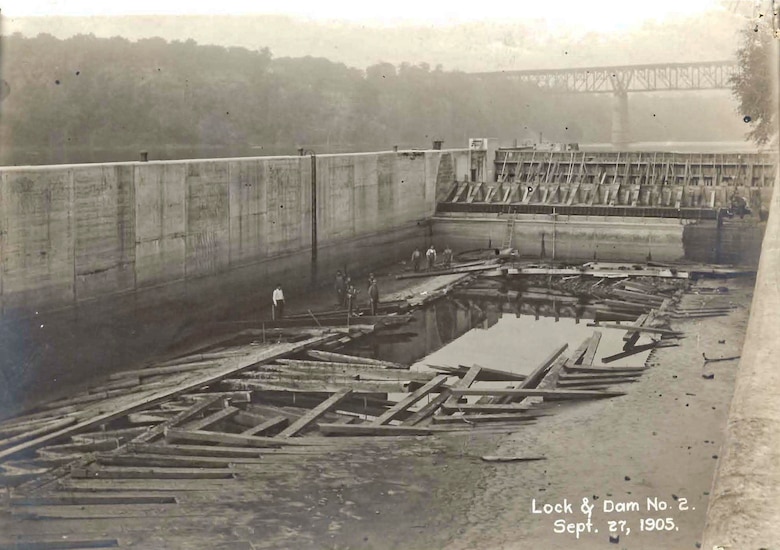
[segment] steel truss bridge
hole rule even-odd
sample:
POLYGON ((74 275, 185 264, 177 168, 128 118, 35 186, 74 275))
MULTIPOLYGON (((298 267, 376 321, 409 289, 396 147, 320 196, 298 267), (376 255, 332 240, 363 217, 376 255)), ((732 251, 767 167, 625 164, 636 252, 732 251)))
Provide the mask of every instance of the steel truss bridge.
POLYGON ((497 78, 532 83, 551 91, 563 93, 604 93, 627 92, 683 91, 696 90, 729 89, 729 79, 738 71, 738 65, 733 61, 714 61, 710 62, 655 64, 544 70, 529 70, 476 73, 484 79, 497 78))
POLYGON ((612 122, 612 143, 619 147, 627 145, 629 138, 628 92, 691 91, 730 89, 730 78, 740 69, 735 61, 712 61, 710 62, 675 63, 541 70, 529 70, 473 73, 487 83, 493 80, 507 80, 532 84, 551 93, 611 93, 614 99, 612 122))

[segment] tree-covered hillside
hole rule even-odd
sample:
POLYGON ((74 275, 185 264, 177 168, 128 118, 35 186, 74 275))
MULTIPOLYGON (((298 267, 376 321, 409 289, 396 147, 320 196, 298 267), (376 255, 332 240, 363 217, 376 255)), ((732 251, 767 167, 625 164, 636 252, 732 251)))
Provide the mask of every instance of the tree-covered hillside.
MULTIPOLYGON (((139 150, 148 150, 150 158, 166 158, 293 153, 301 146, 321 153, 429 146, 432 139, 441 139, 450 147, 465 146, 468 137, 530 138, 542 135, 549 141, 610 141, 610 97, 583 95, 554 95, 523 84, 500 81, 487 84, 470 74, 421 65, 380 63, 361 71, 320 57, 274 58, 268 49, 258 51, 152 38, 135 41, 80 35, 63 40, 44 34, 31 38, 16 34, 2 38, 2 78, 11 86, 0 113, 3 164, 79 162, 135 159, 139 150)), ((740 139, 740 119, 726 93, 702 98, 681 96, 657 101, 638 99, 632 111, 633 137, 638 140, 683 140, 740 139)))

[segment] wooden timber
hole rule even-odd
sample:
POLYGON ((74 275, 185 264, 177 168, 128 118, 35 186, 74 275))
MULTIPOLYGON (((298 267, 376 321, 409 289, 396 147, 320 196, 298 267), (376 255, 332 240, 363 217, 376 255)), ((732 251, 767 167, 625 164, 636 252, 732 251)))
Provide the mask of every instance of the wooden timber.
POLYGON ((234 471, 228 468, 154 468, 132 467, 103 467, 99 468, 72 468, 71 477, 75 479, 96 479, 100 478, 111 479, 226 479, 235 477, 234 471))
POLYGON ((449 399, 450 395, 449 389, 445 388, 443 391, 405 420, 404 420, 403 425, 412 426, 419 424, 430 417, 449 399))
MULTIPOLYGON (((480 366, 479 372, 477 376, 477 381, 524 381, 527 377, 527 375, 501 370, 488 368, 480 366)), ((469 371, 469 368, 461 365, 455 367, 435 365, 428 365, 428 367, 452 375, 462 377, 469 371)))
POLYGON ((239 434, 234 434, 217 432, 171 429, 165 433, 167 441, 193 442, 219 444, 231 446, 256 447, 275 447, 285 445, 302 445, 299 441, 288 438, 251 436, 239 434))
POLYGON ((375 424, 326 424, 320 423, 318 426, 320 431, 325 435, 332 436, 336 435, 347 436, 413 436, 430 435, 436 432, 436 429, 422 427, 410 426, 379 425, 375 424))
POLYGON ((526 414, 520 413, 477 414, 463 415, 433 415, 433 424, 470 424, 481 423, 504 422, 531 422, 544 415, 534 414, 526 414))
POLYGON ((175 496, 163 494, 157 494, 130 492, 102 494, 91 494, 79 492, 59 492, 54 494, 44 495, 29 495, 12 497, 11 506, 75 506, 98 505, 145 504, 174 504, 178 502, 175 496))
POLYGON ((127 449, 131 452, 161 455, 167 454, 183 456, 207 456, 231 458, 255 458, 262 457, 266 450, 250 447, 234 447, 207 445, 148 444, 129 444, 127 449))
POLYGON ((582 358, 581 365, 585 367, 588 367, 592 365, 594 360, 595 354, 598 348, 602 335, 601 331, 594 331, 589 343, 586 351, 582 358))
POLYGON ((654 349, 654 348, 659 347, 656 342, 650 343, 632 347, 628 350, 615 354, 611 356, 603 357, 601 360, 602 363, 608 363, 625 358, 630 357, 630 356, 654 349))
POLYGON ((184 428, 190 430, 202 430, 206 429, 232 417, 238 413, 239 409, 233 406, 229 406, 221 410, 213 413, 201 419, 192 421, 183 426, 184 428))
POLYGON ((663 329, 655 327, 650 327, 633 325, 629 325, 605 323, 603 326, 606 328, 611 328, 621 330, 627 330, 657 334, 673 337, 682 337, 682 332, 667 329, 663 329))
POLYGON ((409 366, 403 364, 363 357, 311 349, 313 350, 307 350, 306 354, 316 359, 324 361, 340 362, 361 365, 371 365, 384 368, 397 369, 404 369, 408 370, 409 366))
MULTIPOLYGON (((462 389, 469 388, 477 378, 481 369, 481 367, 477 365, 473 365, 462 378, 455 383, 450 389, 462 389)), ((457 406, 458 398, 450 391, 451 397, 445 402, 451 407, 457 406)))
POLYGON ((399 414, 405 411, 412 405, 428 394, 437 389, 445 383, 448 377, 444 375, 440 375, 435 378, 397 403, 375 420, 372 424, 377 426, 387 424, 391 421, 397 418, 399 414))
POLYGON ((451 389, 452 395, 502 395, 520 397, 527 397, 531 396, 540 397, 550 397, 560 399, 578 399, 589 398, 612 397, 626 395, 622 392, 599 392, 568 390, 550 390, 528 389, 483 389, 470 388, 466 389, 451 389))
POLYGON ((331 409, 335 407, 344 400, 351 394, 352 390, 347 387, 337 392, 299 419, 283 430, 276 438, 289 438, 296 435, 331 409))

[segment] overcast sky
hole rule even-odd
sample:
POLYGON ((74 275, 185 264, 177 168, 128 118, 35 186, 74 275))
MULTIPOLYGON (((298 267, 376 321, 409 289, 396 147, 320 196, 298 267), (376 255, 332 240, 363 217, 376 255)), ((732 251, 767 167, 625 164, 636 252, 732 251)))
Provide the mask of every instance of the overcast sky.
POLYGON ((166 0, 2 0, 2 13, 8 17, 56 15, 81 16, 89 15, 206 14, 283 14, 322 20, 344 20, 370 25, 388 25, 411 24, 442 25, 477 20, 496 20, 504 23, 514 20, 542 19, 550 26, 575 26, 583 30, 606 32, 627 30, 649 20, 661 21, 683 15, 688 16, 712 10, 735 10, 737 5, 754 4, 753 0, 643 0, 638 2, 629 0, 531 0, 499 1, 480 3, 473 0, 452 0, 445 2, 437 2, 414 0, 398 0, 377 2, 348 0, 297 0, 291 2, 260 0, 222 0, 215 2, 166 0))

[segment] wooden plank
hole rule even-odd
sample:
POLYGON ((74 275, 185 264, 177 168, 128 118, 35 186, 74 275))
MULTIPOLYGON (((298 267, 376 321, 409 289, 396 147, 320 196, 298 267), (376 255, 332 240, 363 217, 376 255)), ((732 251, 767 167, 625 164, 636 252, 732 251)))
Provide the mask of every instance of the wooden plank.
MULTIPOLYGON (((390 380, 404 380, 427 381, 433 378, 433 373, 419 372, 401 369, 391 369, 368 364, 361 364, 341 362, 315 361, 288 359, 279 359, 275 362, 282 366, 278 370, 282 372, 294 372, 336 374, 347 376, 354 376, 356 380, 367 377, 390 380)), ((266 370, 277 367, 273 365, 266 370)))
POLYGON ((569 344, 565 343, 556 348, 536 369, 533 370, 519 387, 519 389, 526 389, 535 388, 544 377, 547 372, 557 359, 567 348, 569 344))
POLYGON ((204 411, 221 400, 219 396, 209 398, 202 399, 184 411, 183 411, 172 418, 145 433, 143 433, 131 440, 130 443, 137 444, 150 442, 164 434, 167 429, 175 427, 183 423, 204 411))
POLYGON ((591 381, 603 379, 618 378, 625 378, 629 379, 636 378, 642 375, 642 371, 634 372, 624 372, 617 370, 614 372, 609 373, 605 372, 585 374, 568 374, 564 373, 559 376, 559 381, 591 381))
POLYGON ((269 432, 274 431, 279 429, 283 429, 289 425, 289 418, 280 415, 248 428, 241 432, 242 435, 265 435, 269 432))
MULTIPOLYGON (((477 378, 481 369, 481 367, 477 365, 473 365, 468 371, 465 376, 455 383, 452 388, 462 389, 469 388, 477 378)), ((458 398, 450 392, 451 395, 446 403, 451 407, 455 407, 458 402, 458 398)))
POLYGON ((187 445, 165 444, 128 444, 128 451, 132 452, 159 455, 200 456, 204 456, 231 458, 257 458, 262 457, 265 451, 254 447, 233 447, 206 445, 187 445))
POLYGON ((133 453, 135 454, 100 455, 96 456, 96 462, 101 465, 110 466, 143 467, 158 467, 165 468, 176 467, 199 468, 228 468, 233 464, 239 462, 261 463, 262 459, 257 457, 253 458, 215 457, 186 455, 182 456, 133 453))
POLYGON ((444 389, 444 390, 404 421, 402 424, 408 426, 415 426, 431 416, 449 399, 450 395, 449 389, 444 389))
MULTIPOLYGON (((480 366, 480 370, 477 379, 479 381, 524 381, 527 377, 527 375, 501 370, 484 367, 480 366)), ((461 365, 454 367, 434 365, 426 365, 430 368, 448 373, 460 377, 465 376, 469 368, 461 365)))
POLYGON ((572 354, 568 357, 563 366, 566 367, 573 366, 577 364, 586 352, 589 346, 592 337, 588 337, 576 348, 572 354))
POLYGON ((595 354, 598 348, 602 335, 601 331, 594 331, 582 360, 580 364, 584 367, 588 367, 592 365, 595 357, 595 354))
POLYGON ((156 504, 177 504, 176 496, 161 494, 155 494, 131 492, 120 493, 92 494, 80 492, 58 492, 52 494, 32 496, 14 496, 11 500, 11 506, 71 506, 96 505, 156 504))
POLYGON ((531 414, 523 414, 521 410, 520 412, 514 413, 480 414, 462 415, 448 415, 450 416, 435 415, 433 418, 433 424, 445 424, 449 425, 456 424, 472 424, 498 422, 528 422, 536 420, 540 416, 545 415, 531 414))
POLYGON ((466 413, 510 413, 527 411, 529 407, 515 403, 505 403, 501 404, 495 403, 476 403, 472 404, 468 403, 459 403, 456 408, 451 409, 445 406, 441 408, 447 412, 453 412, 460 411, 466 413))
POLYGON ((114 438, 107 439, 91 443, 78 443, 59 445, 54 445, 41 448, 37 451, 40 453, 66 454, 81 453, 85 453, 99 451, 109 451, 118 448, 120 444, 118 439, 114 438))
POLYGON ((160 367, 152 367, 132 370, 115 373, 109 376, 109 380, 119 380, 128 377, 140 378, 161 375, 173 374, 187 372, 199 371, 205 369, 212 368, 220 364, 214 361, 208 361, 206 362, 189 363, 160 367))
MULTIPOLYGON (((627 330, 623 337, 623 341, 631 341, 636 339, 637 331, 627 330)), ((644 325, 647 320, 650 314, 649 312, 641 315, 636 319, 635 323, 638 327, 644 325)))
POLYGON ((439 375, 397 403, 375 420, 372 424, 377 426, 387 424, 396 418, 399 413, 403 412, 415 403, 444 384, 447 379, 447 375, 439 375))
POLYGON ((546 460, 546 457, 532 457, 510 456, 502 456, 486 455, 481 457, 482 460, 488 462, 498 462, 502 463, 507 462, 522 462, 537 461, 546 460))
POLYGON ((147 408, 177 396, 217 382, 244 370, 256 367, 258 363, 265 363, 287 354, 300 352, 340 335, 312 338, 296 344, 276 344, 241 357, 231 358, 221 367, 201 376, 193 376, 185 383, 169 389, 157 391, 152 395, 130 400, 125 404, 119 405, 106 412, 94 416, 50 433, 48 433, 0 451, 0 462, 49 444, 130 413, 147 408))
POLYGON ((349 388, 344 388, 335 393, 316 407, 282 431, 277 437, 280 438, 289 438, 294 436, 303 430, 309 425, 331 409, 335 407, 342 401, 346 399, 353 391, 349 388))
POLYGON ((171 442, 178 441, 183 441, 218 444, 231 446, 254 447, 276 447, 284 445, 294 445, 292 446, 312 444, 311 442, 305 443, 287 438, 251 436, 217 432, 171 429, 166 432, 166 440, 171 442))
POLYGON ((308 350, 306 354, 316 359, 327 361, 342 362, 361 365, 372 365, 386 368, 401 369, 408 370, 409 366, 398 363, 363 357, 319 350, 308 350))
POLYGON ((0 541, 0 550, 56 550, 98 548, 112 548, 120 546, 116 538, 84 538, 83 535, 65 540, 61 537, 51 540, 43 540, 43 539, 6 542, 0 541))
POLYGON ((632 347, 631 349, 615 354, 611 356, 603 357, 601 360, 602 363, 609 363, 618 360, 622 359, 659 347, 657 343, 653 342, 650 343, 632 347))
POLYGON ((684 334, 675 330, 663 329, 655 327, 648 327, 633 325, 629 325, 606 323, 602 325, 606 328, 611 328, 621 330, 632 330, 640 332, 645 332, 653 334, 658 334, 673 337, 680 337, 684 334))
POLYGON ((192 479, 226 479, 235 477, 233 470, 226 468, 153 468, 131 467, 111 467, 107 466, 99 468, 74 468, 71 472, 71 477, 75 479, 192 479))
POLYGON ((527 397, 531 396, 538 397, 566 399, 596 398, 603 397, 614 397, 626 394, 622 392, 600 392, 569 390, 512 389, 489 388, 469 388, 467 389, 452 389, 451 392, 455 395, 462 396, 473 395, 502 395, 520 397, 527 397))
POLYGON ((639 381, 635 378, 603 378, 596 380, 573 380, 569 381, 565 380, 559 380, 556 387, 563 389, 573 388, 573 389, 591 386, 595 384, 600 385, 611 385, 633 383, 639 381))
MULTIPOLYGON (((521 384, 517 386, 517 389, 529 389, 536 388, 556 361, 567 348, 569 344, 565 343, 554 350, 540 365, 535 368, 521 384)), ((517 396, 512 394, 505 394, 498 400, 498 404, 505 404, 510 402, 517 396)))
POLYGON ((413 436, 430 435, 436 432, 436 429, 412 426, 401 426, 369 424, 325 424, 321 423, 317 425, 324 435, 333 436, 405 436, 413 436))
POLYGON ((10 447, 24 442, 40 436, 45 436, 72 425, 76 423, 77 421, 75 417, 70 417, 55 421, 54 421, 32 430, 15 435, 0 441, 0 447, 10 447))
POLYGON ((184 429, 193 430, 204 430, 219 423, 220 422, 230 418, 238 413, 239 409, 233 406, 229 406, 225 408, 201 419, 190 422, 183 426, 184 429))

